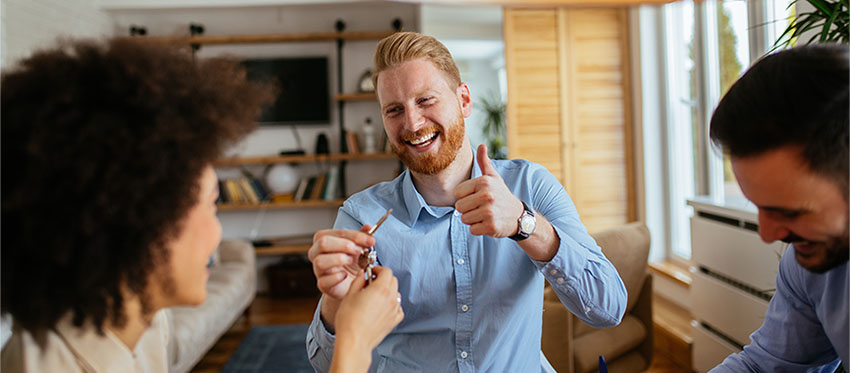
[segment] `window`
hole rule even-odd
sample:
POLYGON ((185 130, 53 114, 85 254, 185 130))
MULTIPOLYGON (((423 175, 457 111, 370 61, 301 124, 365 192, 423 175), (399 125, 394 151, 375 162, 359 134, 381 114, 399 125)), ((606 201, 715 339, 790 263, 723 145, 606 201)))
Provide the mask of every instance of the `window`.
POLYGON ((676 260, 690 260, 690 221, 693 211, 686 203, 686 199, 699 195, 708 195, 718 199, 743 197, 733 175, 728 157, 711 145, 708 132, 711 115, 719 100, 751 63, 771 49, 776 38, 783 32, 794 12, 794 8, 788 6, 789 0, 776 1, 716 0, 698 1, 684 0, 663 6, 662 13, 663 26, 661 51, 664 63, 664 109, 663 134, 665 171, 666 211, 667 257, 676 260))

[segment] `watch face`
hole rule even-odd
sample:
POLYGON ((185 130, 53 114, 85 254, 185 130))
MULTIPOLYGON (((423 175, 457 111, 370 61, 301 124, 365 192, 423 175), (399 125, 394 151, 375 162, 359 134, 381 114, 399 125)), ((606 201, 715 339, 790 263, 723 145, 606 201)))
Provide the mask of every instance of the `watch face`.
POLYGON ((521 231, 527 234, 532 234, 535 228, 536 221, 533 216, 528 215, 524 215, 520 220, 520 227, 521 231))

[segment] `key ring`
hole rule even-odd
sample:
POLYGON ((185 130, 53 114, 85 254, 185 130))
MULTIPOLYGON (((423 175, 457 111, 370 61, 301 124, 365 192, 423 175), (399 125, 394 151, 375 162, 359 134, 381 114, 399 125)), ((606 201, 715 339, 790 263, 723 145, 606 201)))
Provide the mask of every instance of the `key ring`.
MULTIPOLYGON (((357 260, 358 263, 345 266, 346 270, 355 275, 361 270, 365 270, 365 273, 367 284, 371 283, 374 276, 372 272, 372 269, 375 265, 377 261, 377 254, 374 247, 363 248, 360 255, 357 260)), ((371 236, 373 236, 375 232, 386 220, 391 213, 393 209, 388 209, 381 219, 366 233, 371 236)))

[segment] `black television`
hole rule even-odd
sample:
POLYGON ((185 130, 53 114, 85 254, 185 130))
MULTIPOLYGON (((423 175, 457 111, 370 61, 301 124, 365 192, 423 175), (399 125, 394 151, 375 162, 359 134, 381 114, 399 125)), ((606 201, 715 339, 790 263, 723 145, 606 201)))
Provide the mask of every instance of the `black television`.
POLYGON ((260 119, 260 124, 264 125, 287 124, 330 124, 330 99, 328 77, 328 57, 295 57, 289 58, 247 59, 242 62, 246 69, 247 79, 254 81, 274 81, 278 88, 278 96, 274 103, 264 109, 260 119))

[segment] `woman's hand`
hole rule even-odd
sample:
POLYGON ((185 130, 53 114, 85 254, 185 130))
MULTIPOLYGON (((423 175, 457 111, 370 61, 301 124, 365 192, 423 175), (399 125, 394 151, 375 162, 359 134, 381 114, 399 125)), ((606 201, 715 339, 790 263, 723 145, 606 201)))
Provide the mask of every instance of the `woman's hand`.
POLYGON ((331 372, 365 372, 370 367, 372 350, 386 337, 393 328, 401 322, 404 316, 401 306, 397 280, 390 269, 376 266, 372 270, 376 277, 367 287, 365 277, 362 273, 354 279, 347 294, 343 299, 337 312, 335 320, 336 338, 331 372))

